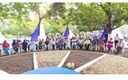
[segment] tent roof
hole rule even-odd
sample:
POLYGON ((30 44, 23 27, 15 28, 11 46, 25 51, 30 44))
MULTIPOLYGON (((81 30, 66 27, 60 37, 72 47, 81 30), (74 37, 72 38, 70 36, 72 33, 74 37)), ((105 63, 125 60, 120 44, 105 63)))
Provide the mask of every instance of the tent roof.
POLYGON ((4 40, 6 40, 5 36, 0 32, 0 43, 3 43, 4 40))

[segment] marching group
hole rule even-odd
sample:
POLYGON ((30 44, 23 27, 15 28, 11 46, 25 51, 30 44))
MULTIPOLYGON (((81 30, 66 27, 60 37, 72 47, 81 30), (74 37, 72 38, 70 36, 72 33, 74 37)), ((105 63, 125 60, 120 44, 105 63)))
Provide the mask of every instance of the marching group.
POLYGON ((89 50, 94 51, 98 51, 103 52, 107 50, 110 54, 111 53, 113 52, 113 48, 115 48, 117 52, 121 52, 124 47, 123 39, 120 39, 117 33, 113 40, 113 38, 111 38, 108 40, 105 39, 107 38, 103 38, 100 42, 99 44, 99 37, 95 36, 87 36, 81 35, 70 38, 72 39, 67 39, 67 38, 59 34, 55 37, 47 36, 46 40, 42 39, 37 40, 33 41, 29 40, 22 40, 24 41, 18 40, 13 40, 12 44, 10 44, 5 40, 2 45, 4 54, 7 55, 9 55, 10 51, 10 46, 12 46, 12 51, 13 49, 15 54, 25 52, 42 51, 57 50, 61 50, 72 49, 76 50, 77 49, 84 50, 82 49, 86 50, 91 51, 89 50))

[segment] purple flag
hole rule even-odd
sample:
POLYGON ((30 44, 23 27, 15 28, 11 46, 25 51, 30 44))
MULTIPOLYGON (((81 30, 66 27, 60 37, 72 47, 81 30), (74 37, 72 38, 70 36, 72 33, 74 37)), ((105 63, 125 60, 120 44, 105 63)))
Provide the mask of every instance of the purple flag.
MULTIPOLYGON (((107 24, 101 36, 98 41, 98 44, 100 44, 100 43, 104 37, 105 38, 106 38, 107 41, 108 35, 108 31, 109 25, 107 24)), ((106 41, 105 40, 105 42, 106 42, 106 41)))
POLYGON ((40 33, 40 22, 41 22, 40 20, 33 34, 32 35, 31 40, 33 41, 38 40, 38 36, 40 33))
POLYGON ((65 36, 68 40, 69 31, 69 28, 67 26, 65 33, 64 34, 64 38, 65 36))

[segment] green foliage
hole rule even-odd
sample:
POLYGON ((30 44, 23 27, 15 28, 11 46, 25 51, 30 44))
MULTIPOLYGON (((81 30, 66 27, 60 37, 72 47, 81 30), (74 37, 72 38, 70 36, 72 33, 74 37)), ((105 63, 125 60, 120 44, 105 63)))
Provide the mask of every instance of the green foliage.
POLYGON ((110 33, 114 28, 115 25, 116 27, 116 28, 124 24, 127 24, 128 22, 128 15, 127 17, 128 11, 128 3, 110 3, 106 2, 102 3, 76 3, 54 3, 50 4, 46 3, 40 3, 37 2, 33 3, 0 3, 0 20, 2 24, 0 24, 0 31, 6 33, 4 34, 16 35, 20 35, 18 34, 29 36, 31 35, 38 23, 40 17, 42 19, 42 23, 45 28, 45 32, 48 33, 54 34, 57 33, 63 33, 65 30, 67 26, 71 29, 75 34, 81 32, 85 32, 89 31, 100 30, 104 29, 104 28, 107 23, 110 25, 109 30, 110 33), (29 14, 30 12, 34 12, 36 16, 36 19, 32 20, 30 19, 29 14), (45 4, 46 5, 41 8, 39 7, 43 4, 45 4), (7 28, 3 27, 5 26, 9 26, 7 28), (8 20, 8 22, 5 21, 8 20))

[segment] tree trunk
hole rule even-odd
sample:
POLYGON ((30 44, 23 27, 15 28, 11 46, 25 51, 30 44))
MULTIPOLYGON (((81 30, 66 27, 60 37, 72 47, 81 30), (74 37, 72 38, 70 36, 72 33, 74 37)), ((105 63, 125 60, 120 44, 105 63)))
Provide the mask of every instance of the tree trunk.
POLYGON ((108 33, 111 34, 112 30, 112 26, 111 28, 112 24, 111 22, 113 21, 111 21, 112 17, 112 14, 109 10, 107 15, 108 17, 108 22, 109 28, 108 29, 108 33))

